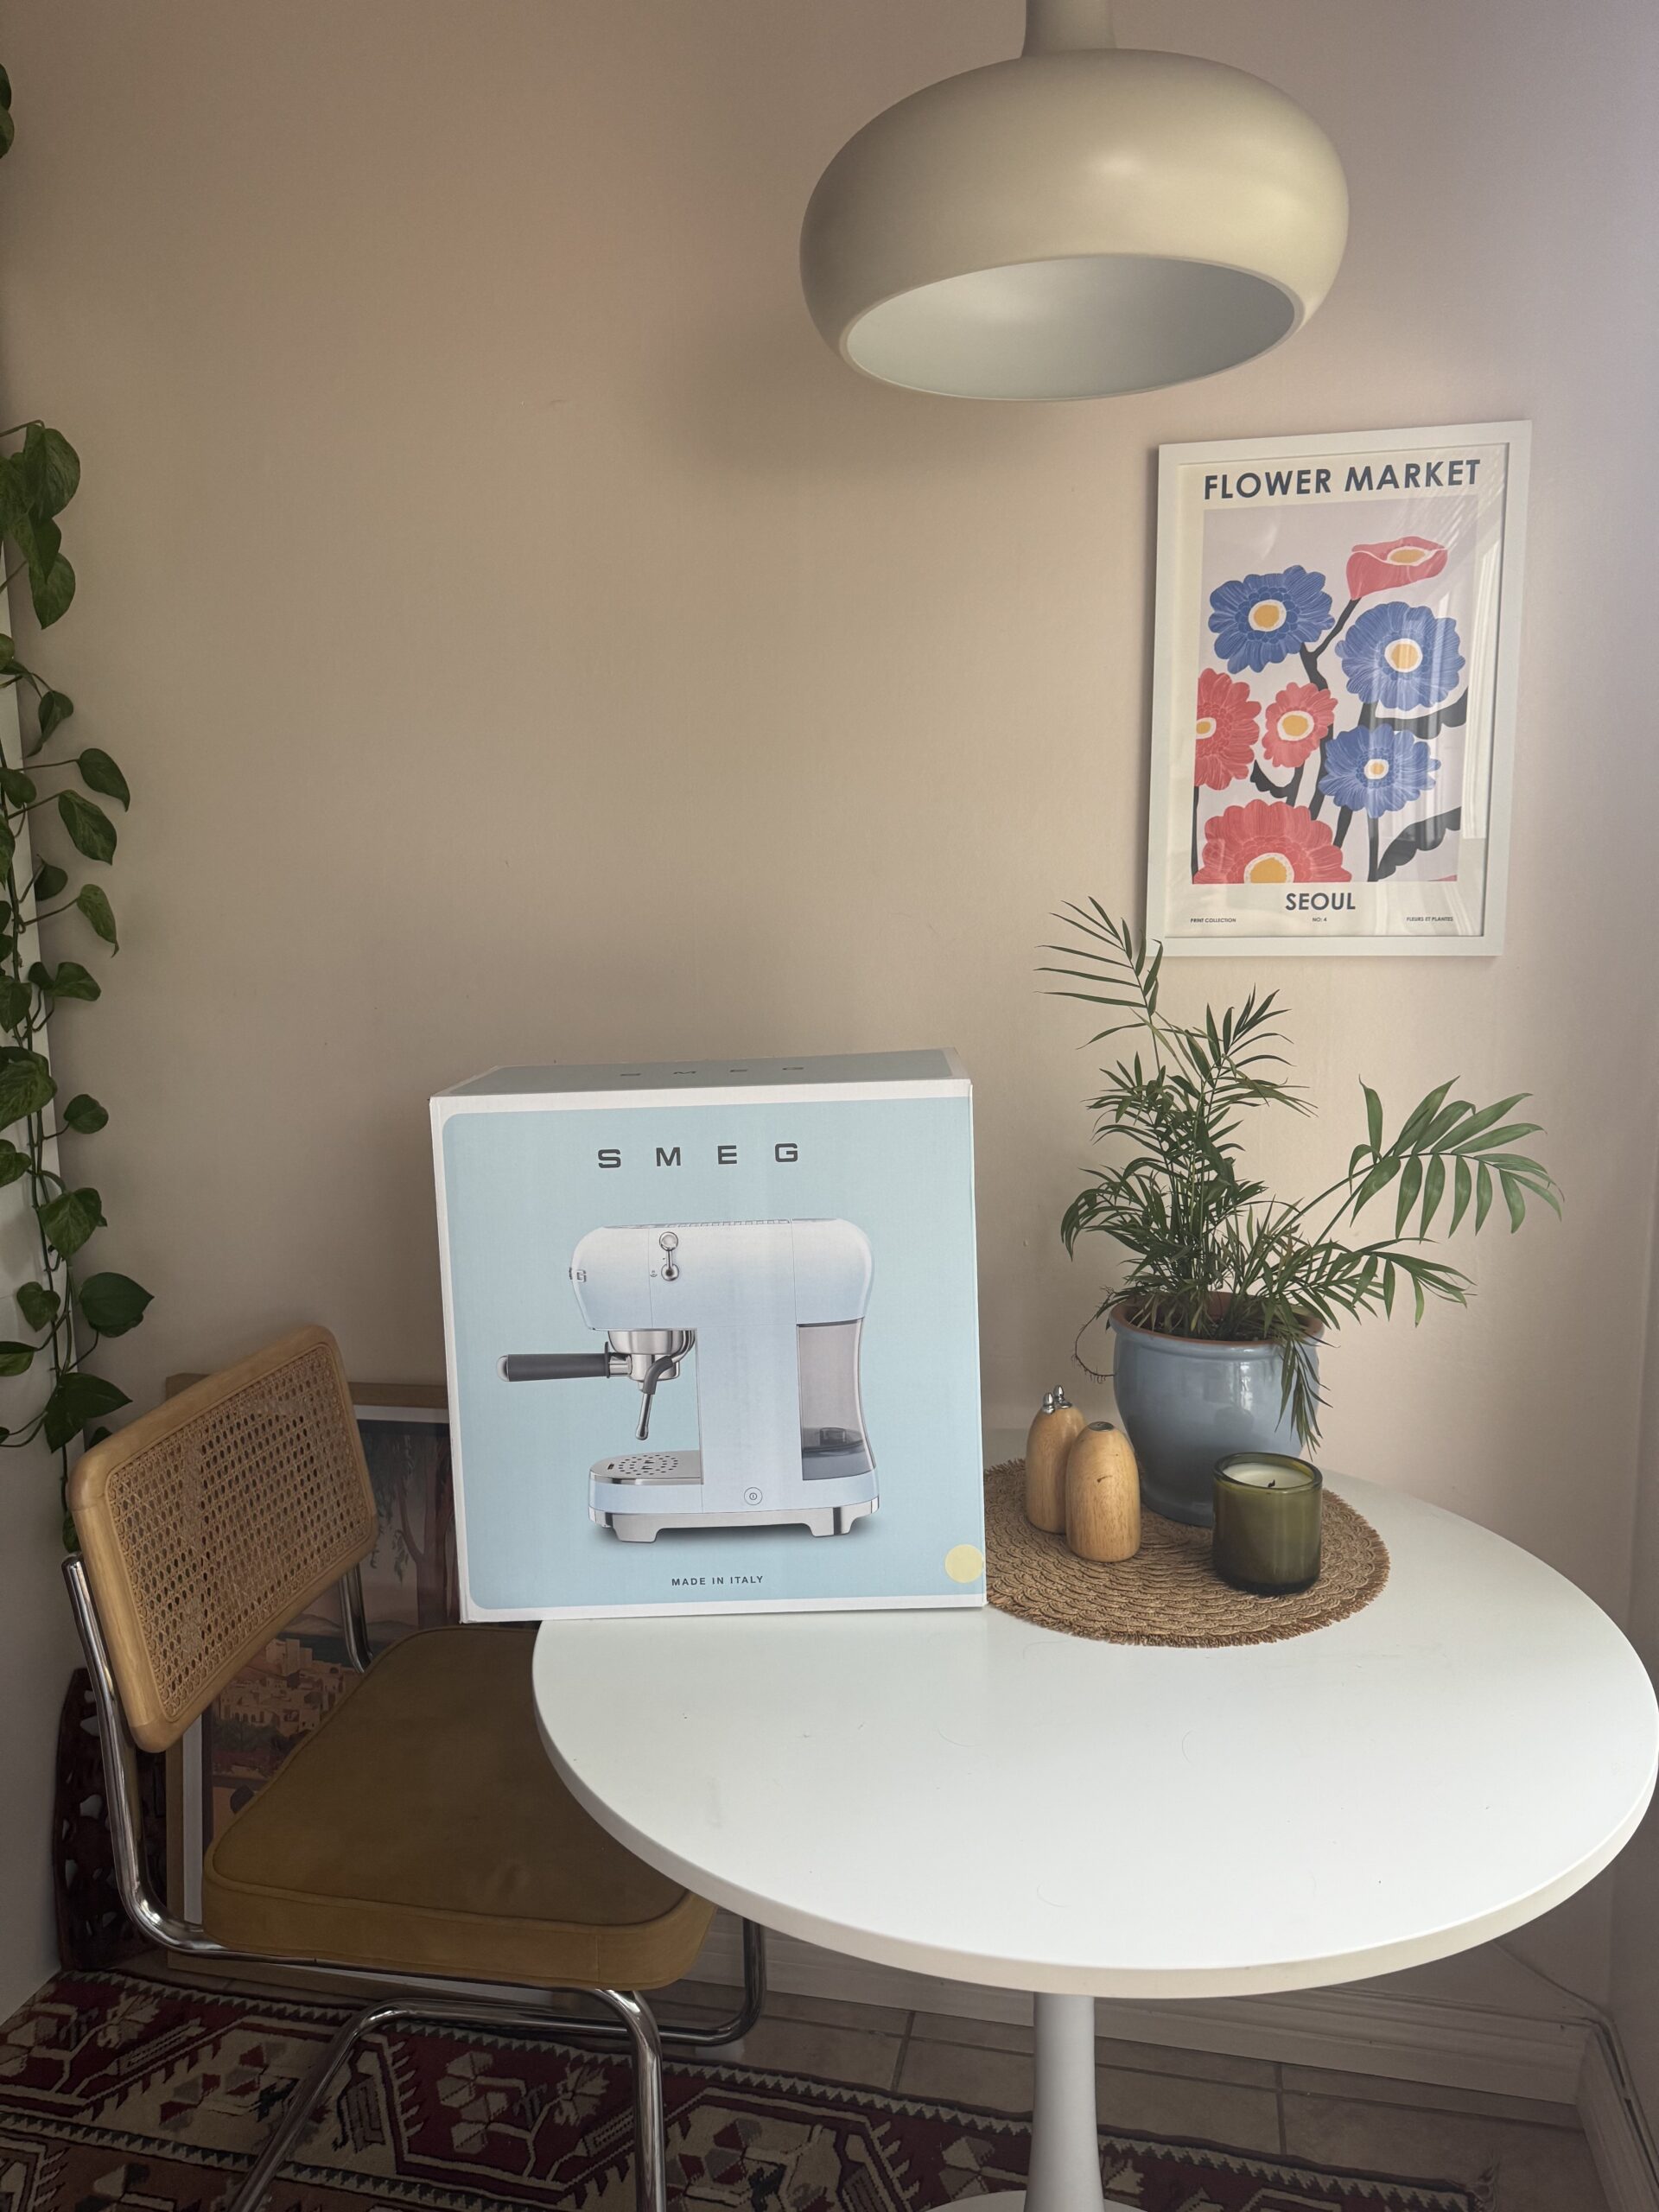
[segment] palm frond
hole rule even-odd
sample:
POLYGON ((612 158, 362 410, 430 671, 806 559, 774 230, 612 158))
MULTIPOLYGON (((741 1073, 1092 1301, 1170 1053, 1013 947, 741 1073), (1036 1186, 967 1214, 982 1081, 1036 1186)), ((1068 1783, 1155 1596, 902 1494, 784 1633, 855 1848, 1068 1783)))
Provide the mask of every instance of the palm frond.
POLYGON ((1242 1003, 1181 1023, 1160 1006, 1163 952, 1092 898, 1055 916, 1069 940, 1044 948, 1056 958, 1039 971, 1062 980, 1050 995, 1104 1008, 1119 1018, 1087 1041, 1092 1046, 1131 1035, 1139 1041, 1100 1071, 1098 1094, 1087 1102, 1096 1144, 1109 1154, 1064 1212, 1060 1236, 1069 1254, 1086 1234, 1108 1236, 1128 1262, 1123 1282, 1103 1294, 1094 1319, 1118 1311, 1160 1333, 1272 1344, 1281 1355, 1284 1404, 1306 1446, 1319 1439, 1318 1335, 1376 1312, 1391 1316, 1400 1287, 1409 1289, 1418 1321, 1431 1299, 1463 1305, 1473 1287, 1466 1274, 1419 1249, 1435 1225, 1454 1236, 1466 1218, 1477 1232, 1500 1197, 1513 1232, 1534 1198, 1560 1212, 1561 1194, 1545 1168, 1515 1146, 1541 1131, 1538 1123, 1510 1119, 1525 1092, 1482 1108, 1456 1095, 1452 1077, 1420 1099, 1390 1141, 1380 1095, 1362 1083, 1367 1129, 1338 1181, 1308 1201, 1281 1200, 1243 1166, 1244 1116, 1264 1105, 1307 1116, 1313 1106, 1281 1071, 1289 1066, 1278 994, 1251 989, 1242 1003), (1394 1233, 1359 1243, 1338 1233, 1384 1191, 1393 1189, 1394 1233), (1335 1208, 1322 1230, 1310 1225, 1314 1211, 1335 1208))

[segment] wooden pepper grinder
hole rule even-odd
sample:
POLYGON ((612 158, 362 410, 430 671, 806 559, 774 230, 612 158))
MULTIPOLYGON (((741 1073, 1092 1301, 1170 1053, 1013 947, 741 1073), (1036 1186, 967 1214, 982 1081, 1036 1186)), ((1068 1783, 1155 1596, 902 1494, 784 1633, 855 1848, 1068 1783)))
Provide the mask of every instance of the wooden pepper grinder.
POLYGON ((1080 1557, 1097 1562, 1119 1562, 1135 1555, 1142 1541, 1138 1465, 1128 1437, 1109 1422, 1095 1422, 1083 1428, 1071 1446, 1065 1469, 1065 1532, 1069 1548, 1080 1557))
POLYGON ((1063 1387, 1058 1385, 1046 1394, 1040 1408, 1030 1425, 1026 1453, 1025 1512, 1029 1522, 1039 1529, 1062 1534, 1065 1528, 1065 1484, 1068 1452, 1085 1425, 1083 1413, 1067 1400, 1063 1387))

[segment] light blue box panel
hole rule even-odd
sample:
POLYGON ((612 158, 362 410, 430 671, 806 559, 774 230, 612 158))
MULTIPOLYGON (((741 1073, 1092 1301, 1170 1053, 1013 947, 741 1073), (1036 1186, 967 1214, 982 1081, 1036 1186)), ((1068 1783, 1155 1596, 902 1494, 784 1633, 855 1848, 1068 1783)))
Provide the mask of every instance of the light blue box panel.
POLYGON ((922 1052, 786 1062, 708 1061, 494 1071, 433 1101, 463 1602, 467 1618, 543 1618, 558 1613, 982 1604, 982 1503, 969 1086, 953 1055, 922 1052), (620 1370, 510 1379, 542 1366, 599 1368, 608 1356, 620 1370), (643 1377, 652 1383, 650 1438, 636 1440, 643 1377), (652 1354, 692 1341, 653 1376, 652 1354))

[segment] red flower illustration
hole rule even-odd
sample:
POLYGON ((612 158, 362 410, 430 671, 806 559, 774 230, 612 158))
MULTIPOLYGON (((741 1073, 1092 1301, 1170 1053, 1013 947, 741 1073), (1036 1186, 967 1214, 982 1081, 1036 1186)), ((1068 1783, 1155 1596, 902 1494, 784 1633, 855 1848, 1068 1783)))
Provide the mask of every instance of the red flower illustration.
POLYGON ((1290 684, 1283 688, 1268 708, 1262 749, 1268 761, 1287 769, 1300 766, 1330 732, 1337 704, 1333 693, 1313 684, 1290 684))
POLYGON ((1429 579, 1440 574, 1446 565, 1448 553, 1444 546, 1421 537, 1409 536, 1386 542, 1354 546, 1347 564, 1346 579, 1350 598, 1357 599, 1380 590, 1395 589, 1429 579))
POLYGON ((1193 880, 1201 883, 1344 882, 1352 880, 1326 823, 1314 820, 1306 808, 1262 799, 1225 809, 1206 824, 1204 861, 1193 880))
POLYGON ((1259 709, 1244 683, 1234 681, 1219 671, 1205 669, 1198 678, 1195 759, 1195 784, 1218 791, 1249 773, 1259 730, 1259 709))

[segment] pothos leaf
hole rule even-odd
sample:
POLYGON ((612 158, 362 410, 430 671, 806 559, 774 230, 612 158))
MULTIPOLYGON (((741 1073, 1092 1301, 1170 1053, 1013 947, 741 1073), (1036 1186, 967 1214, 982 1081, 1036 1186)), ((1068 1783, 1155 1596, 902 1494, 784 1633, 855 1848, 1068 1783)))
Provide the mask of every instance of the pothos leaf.
POLYGON ((42 743, 66 721, 74 713, 73 703, 67 695, 54 690, 49 689, 41 696, 38 707, 38 721, 39 740, 42 743))
POLYGON ((60 1451, 93 1421, 130 1402, 126 1395, 108 1380, 76 1369, 61 1376, 45 1408, 44 1430, 48 1448, 60 1451))
POLYGON ((91 883, 82 886, 75 899, 75 906, 99 938, 118 950, 117 927, 110 900, 100 887, 91 883))
POLYGON ((139 1324, 153 1295, 133 1280, 118 1273, 105 1272, 92 1275, 80 1285, 75 1297, 83 1314, 91 1325, 105 1337, 124 1334, 139 1324))
POLYGON ((79 754, 78 764, 81 779, 91 790, 116 799, 124 809, 130 804, 130 792, 124 776, 109 754, 99 748, 88 747, 79 754))
POLYGON ((99 1193, 90 1186, 64 1191, 35 1210, 42 1230, 52 1247, 66 1260, 73 1257, 97 1229, 105 1225, 99 1193))
POLYGON ((108 816, 94 803, 74 791, 67 790, 58 796, 57 807, 60 819, 76 849, 89 859, 106 863, 113 858, 117 844, 117 832, 108 816))
POLYGON ((42 1109, 56 1094, 55 1081, 41 1064, 33 1058, 11 1060, 0 1068, 0 1129, 42 1109))
POLYGON ((75 595, 76 575, 68 559, 58 553, 42 577, 38 582, 31 568, 29 581, 31 599, 37 620, 42 628, 53 626, 67 612, 75 595))
POLYGON ((101 996, 101 986, 80 963, 64 960, 47 978, 46 988, 54 998, 93 1001, 101 996))
POLYGON ((27 496, 36 516, 48 518, 59 513, 73 498, 79 486, 80 469, 78 454, 60 433, 39 422, 28 424, 18 466, 27 496))
POLYGON ((42 1330, 49 1326, 60 1313, 61 1300, 57 1292, 38 1283, 31 1282, 21 1287, 16 1294, 16 1302, 25 1321, 33 1329, 42 1330))

